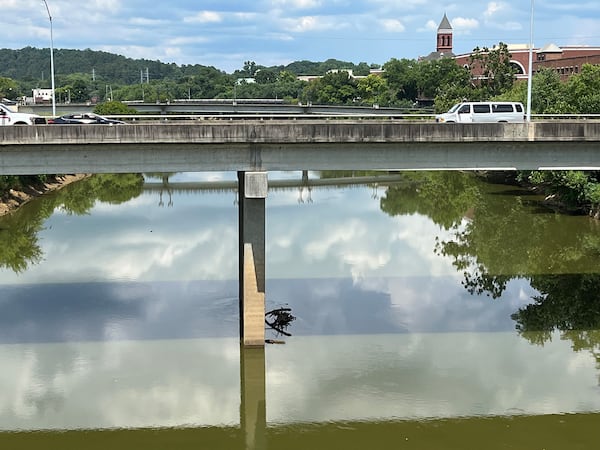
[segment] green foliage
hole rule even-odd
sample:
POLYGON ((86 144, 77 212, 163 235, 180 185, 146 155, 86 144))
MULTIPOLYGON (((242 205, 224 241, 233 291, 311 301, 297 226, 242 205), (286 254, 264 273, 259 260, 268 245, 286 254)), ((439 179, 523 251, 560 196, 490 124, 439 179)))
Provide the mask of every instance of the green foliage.
POLYGON ((256 71, 255 79, 256 83, 260 84, 264 84, 273 83, 277 81, 277 74, 275 71, 267 69, 262 69, 257 72, 256 71))
POLYGON ((586 213, 596 210, 600 204, 600 172, 566 171, 536 171, 522 175, 531 183, 538 186, 544 191, 546 195, 554 197, 555 201, 561 205, 566 209, 573 210, 581 210, 586 213))
POLYGON ((500 189, 494 186, 480 185, 481 190, 494 192, 494 201, 478 201, 481 197, 475 197, 469 221, 462 227, 457 227, 454 236, 450 239, 440 242, 437 251, 441 254, 453 258, 453 264, 464 276, 463 286, 472 294, 486 294, 499 299, 510 279, 555 275, 567 273, 593 274, 597 272, 597 260, 600 255, 600 237, 597 232, 597 224, 592 221, 573 221, 572 216, 555 214, 549 210, 541 208, 541 198, 532 198, 526 190, 519 196, 512 190, 500 189), (563 231, 569 229, 568 234, 563 231))
POLYGON ((40 247, 38 243, 37 233, 41 228, 42 222, 42 218, 37 218, 37 220, 21 220, 22 214, 14 213, 0 218, 0 267, 11 270, 16 273, 20 273, 27 269, 30 264, 35 264, 42 260, 43 255, 40 247))
POLYGON ((118 101, 108 101, 95 106, 94 111, 96 114, 105 115, 113 115, 134 114, 138 112, 135 109, 130 107, 123 103, 118 101))
MULTIPOLYGON (((0 218, 0 266, 12 270, 17 273, 24 271, 32 264, 36 264, 44 257, 38 242, 38 233, 42 230, 45 220, 52 215, 56 208, 60 208, 70 214, 86 215, 97 201, 115 204, 126 202, 142 193, 143 185, 143 177, 138 174, 102 174, 93 176, 69 185, 60 190, 34 200, 23 206, 12 214, 0 218)), ((35 181, 40 181, 39 177, 22 178, 18 180, 13 180, 25 186, 35 181)), ((3 177, 0 182, 10 181, 3 177)))
POLYGON ((10 78, 0 77, 0 99, 5 98, 12 100, 16 99, 20 94, 21 96, 20 90, 18 85, 15 81, 10 78))
POLYGON ((497 46, 491 49, 486 47, 482 48, 476 47, 470 57, 470 62, 471 70, 475 73, 481 72, 481 77, 478 81, 479 99, 484 100, 501 94, 511 89, 515 80, 515 69, 510 63, 512 55, 510 53, 506 44, 501 41, 497 46))
POLYGON ((302 100, 309 103, 328 104, 336 104, 341 105, 353 103, 358 96, 357 82, 349 76, 348 71, 330 72, 322 77, 311 82, 304 90, 302 94, 302 100))
POLYGON ((381 210, 392 216, 400 215, 419 214, 426 215, 437 224, 447 230, 457 226, 461 223, 462 219, 478 200, 479 192, 476 184, 470 175, 458 172, 441 172, 403 172, 404 181, 388 188, 385 195, 380 202, 381 210))
POLYGON ((556 330, 563 332, 577 330, 597 330, 600 326, 600 292, 598 288, 600 281, 600 274, 567 274, 563 275, 546 276, 540 275, 532 277, 531 285, 539 291, 541 295, 533 297, 534 303, 521 308, 511 316, 516 322, 517 330, 526 337, 528 332, 546 332, 546 340, 550 339, 550 333, 556 330))
POLYGON ((329 59, 323 62, 313 62, 305 60, 293 62, 289 64, 282 69, 298 75, 317 75, 321 76, 332 70, 351 70, 356 71, 356 75, 365 70, 363 66, 359 67, 350 62, 347 62, 334 59, 329 59))
POLYGON ((14 188, 20 185, 20 177, 16 176, 6 175, 0 175, 0 192, 3 193, 8 191, 9 189, 14 188))
POLYGON ((415 60, 393 58, 383 65, 384 71, 383 76, 390 90, 391 105, 395 105, 397 101, 407 100, 414 101, 417 99, 419 90, 417 83, 417 73, 416 68, 418 64, 415 60))
POLYGON ((580 73, 570 77, 566 87, 567 96, 569 103, 573 108, 573 112, 580 113, 598 113, 600 110, 600 66, 588 64, 584 64, 581 69, 580 73))
MULTIPOLYGON (((363 103, 384 106, 412 106, 418 99, 435 99, 435 112, 447 111, 454 103, 465 100, 473 101, 494 99, 511 100, 526 103, 526 84, 516 81, 507 45, 501 42, 493 48, 476 48, 471 58, 471 67, 482 75, 475 84, 471 79, 469 71, 457 65, 453 58, 445 58, 435 61, 421 61, 393 58, 383 65, 384 72, 380 80, 369 74, 370 69, 377 66, 363 62, 358 64, 332 59, 321 62, 299 61, 283 66, 264 67, 251 60, 245 61, 242 68, 229 75, 215 68, 201 65, 176 65, 142 59, 136 60, 101 51, 55 49, 57 100, 74 102, 142 100, 150 102, 189 98, 277 98, 295 102, 299 99, 315 103, 336 104, 363 103), (296 79, 297 75, 326 75, 331 70, 343 71, 352 70, 355 76, 367 76, 366 80, 327 80, 310 85, 296 79), (238 84, 238 79, 253 77, 257 83, 238 84)), ((532 113, 595 113, 600 111, 600 66, 583 65, 579 73, 571 76, 567 82, 561 82, 556 70, 543 69, 533 77, 532 113)), ((8 98, 31 94, 31 88, 50 87, 49 49, 27 47, 19 50, 0 49, 0 94, 8 98)))
POLYGON ((416 67, 416 73, 417 87, 420 98, 433 98, 445 92, 459 89, 463 90, 470 87, 471 76, 468 70, 460 66, 451 58, 443 58, 439 60, 420 62, 416 67))
MULTIPOLYGON (((556 71, 548 68, 543 68, 535 74, 532 80, 532 99, 531 112, 539 114, 567 112, 568 107, 565 101, 565 85, 561 82, 560 77, 556 71)), ((523 89, 526 97, 526 83, 517 83, 525 87, 523 89)), ((526 104, 526 99, 523 99, 521 103, 526 104)))
POLYGON ((357 89, 358 95, 361 99, 362 103, 367 104, 388 104, 389 100, 388 93, 388 86, 385 78, 375 75, 368 75, 367 77, 359 79, 357 83, 357 89))

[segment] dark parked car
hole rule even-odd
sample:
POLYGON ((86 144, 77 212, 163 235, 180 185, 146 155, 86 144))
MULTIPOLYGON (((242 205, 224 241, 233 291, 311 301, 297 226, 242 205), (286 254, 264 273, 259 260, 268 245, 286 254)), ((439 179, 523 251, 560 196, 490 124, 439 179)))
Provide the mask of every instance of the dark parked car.
POLYGON ((125 122, 119 120, 111 119, 92 113, 75 113, 71 114, 67 114, 53 119, 49 119, 48 122, 50 124, 110 124, 108 125, 117 124, 125 124, 125 122))

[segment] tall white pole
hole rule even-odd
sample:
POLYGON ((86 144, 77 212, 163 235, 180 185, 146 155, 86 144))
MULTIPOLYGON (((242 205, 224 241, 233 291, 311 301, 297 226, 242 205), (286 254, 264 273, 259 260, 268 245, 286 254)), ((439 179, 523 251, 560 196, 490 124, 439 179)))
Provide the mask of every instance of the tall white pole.
POLYGON ((533 57, 533 41, 534 13, 534 0, 531 0, 530 27, 529 55, 528 68, 528 74, 527 97, 526 119, 529 123, 531 120, 531 113, 532 91, 532 81, 533 73, 532 75, 533 57))
POLYGON ((53 45, 53 26, 52 19, 48 5, 46 0, 43 0, 46 8, 50 24, 51 52, 50 58, 51 66, 51 79, 52 101, 52 112, 53 116, 56 116, 56 111, 55 88, 55 81, 54 68, 53 45))

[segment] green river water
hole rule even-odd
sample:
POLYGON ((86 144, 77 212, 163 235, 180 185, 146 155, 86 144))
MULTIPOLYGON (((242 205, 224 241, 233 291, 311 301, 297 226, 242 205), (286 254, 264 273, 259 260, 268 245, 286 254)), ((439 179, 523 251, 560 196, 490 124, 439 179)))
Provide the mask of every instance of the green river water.
POLYGON ((309 173, 309 179, 347 178, 324 186, 301 184, 302 173, 273 173, 268 178, 297 186, 270 189, 267 201, 267 309, 289 307, 295 317, 284 336, 267 329, 267 336, 286 343, 266 346, 265 351, 240 349, 238 334, 237 194, 224 182, 236 180, 233 173, 184 173, 167 175, 97 175, 33 202, 0 220, 0 449, 193 448, 220 449, 596 449, 600 412, 600 223, 587 217, 563 215, 543 207, 540 198, 516 187, 483 183, 471 175, 457 172, 392 173, 378 180, 359 178, 371 174, 309 173))

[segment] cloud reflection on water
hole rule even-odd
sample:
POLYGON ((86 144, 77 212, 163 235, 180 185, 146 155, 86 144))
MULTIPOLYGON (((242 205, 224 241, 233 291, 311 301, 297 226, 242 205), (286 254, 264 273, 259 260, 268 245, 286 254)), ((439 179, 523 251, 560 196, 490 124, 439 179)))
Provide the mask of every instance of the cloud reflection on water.
MULTIPOLYGON (((589 393, 597 389, 595 364, 588 353, 575 353, 559 339, 543 348, 532 346, 517 335, 509 315, 528 302, 533 292, 525 280, 512 280, 501 300, 469 295, 449 259, 434 254, 435 237, 445 233, 424 216, 389 217, 380 211, 368 188, 312 191, 313 204, 298 205, 289 191, 271 194, 267 202, 267 306, 289 305, 296 317, 287 346, 268 348, 267 413, 272 422, 396 419, 469 415, 597 411, 600 405, 589 393)), ((4 429, 210 425, 237 424, 240 416, 237 280, 237 213, 231 193, 194 196, 176 195, 172 209, 154 206, 156 198, 146 194, 125 205, 98 205, 89 216, 77 217, 56 213, 48 222, 41 238, 46 260, 22 274, 0 271, 0 426, 4 429)))

